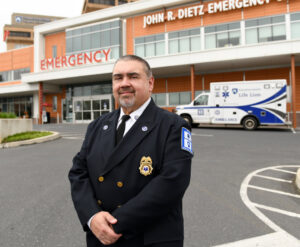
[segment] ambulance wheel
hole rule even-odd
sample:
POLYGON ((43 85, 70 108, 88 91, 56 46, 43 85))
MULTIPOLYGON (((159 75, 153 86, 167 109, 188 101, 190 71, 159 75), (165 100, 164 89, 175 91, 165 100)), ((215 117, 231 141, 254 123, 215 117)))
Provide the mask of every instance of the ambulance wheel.
POLYGON ((191 127, 192 125, 192 118, 188 115, 183 115, 182 117, 191 127))
POLYGON ((243 128, 246 130, 254 130, 258 127, 258 123, 256 119, 254 117, 248 116, 250 117, 246 117, 243 121, 243 128))

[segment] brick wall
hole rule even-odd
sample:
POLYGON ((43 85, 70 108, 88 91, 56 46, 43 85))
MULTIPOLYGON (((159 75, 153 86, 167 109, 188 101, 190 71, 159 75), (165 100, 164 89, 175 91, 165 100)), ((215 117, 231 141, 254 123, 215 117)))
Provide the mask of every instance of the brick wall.
MULTIPOLYGON (((9 51, 8 52, 0 53, 0 71, 5 71, 16 70, 26 68, 30 67, 29 68, 32 73, 34 69, 33 64, 33 46, 28 47, 9 51)), ((7 86, 12 85, 21 84, 21 81, 12 81, 10 82, 4 82, 0 83, 0 87, 3 86, 7 86)))
POLYGON ((58 32, 60 33, 51 34, 46 36, 45 39, 45 58, 52 58, 52 48, 55 44, 57 48, 57 57, 62 56, 64 56, 66 52, 66 39, 65 32, 58 32))

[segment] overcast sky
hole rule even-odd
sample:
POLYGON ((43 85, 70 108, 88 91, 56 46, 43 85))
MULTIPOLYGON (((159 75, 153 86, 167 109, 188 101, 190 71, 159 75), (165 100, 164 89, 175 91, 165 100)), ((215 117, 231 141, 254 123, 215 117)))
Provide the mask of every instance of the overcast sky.
POLYGON ((7 1, 1 1, 0 14, 0 52, 6 51, 6 44, 3 40, 3 28, 5 24, 11 24, 11 13, 19 13, 34 14, 55 16, 68 17, 72 17, 81 15, 81 13, 83 6, 84 0, 9 0, 7 1))

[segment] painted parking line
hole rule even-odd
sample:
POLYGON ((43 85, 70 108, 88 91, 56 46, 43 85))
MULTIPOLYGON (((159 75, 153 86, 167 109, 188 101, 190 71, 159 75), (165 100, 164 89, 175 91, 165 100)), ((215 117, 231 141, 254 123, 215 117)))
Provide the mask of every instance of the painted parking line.
POLYGON ((207 137, 212 137, 215 135, 205 134, 198 134, 192 133, 192 136, 196 136, 207 137))
POLYGON ((249 188, 253 189, 262 190, 268 192, 289 196, 300 198, 300 196, 295 194, 283 192, 284 191, 273 190, 249 184, 253 177, 259 177, 265 179, 281 182, 291 183, 293 181, 260 175, 259 173, 269 170, 276 170, 282 172, 294 173, 281 168, 299 168, 299 166, 274 166, 260 169, 248 174, 244 180, 241 185, 240 194, 242 200, 249 209, 261 220, 268 226, 275 231, 274 233, 247 239, 237 241, 225 244, 214 246, 215 247, 277 247, 289 246, 290 247, 300 247, 300 241, 296 238, 288 233, 272 221, 262 213, 259 209, 262 209, 277 213, 291 217, 300 218, 300 214, 256 203, 250 201, 247 192, 249 188))
POLYGON ((84 135, 82 133, 74 132, 63 132, 60 134, 63 139, 78 140, 82 140, 84 139, 84 135))
POLYGON ((85 134, 81 133, 77 133, 67 132, 63 132, 59 134, 61 134, 61 136, 67 135, 65 136, 82 136, 85 134))
POLYGON ((274 233, 273 233, 257 237, 247 239, 234 242, 221 245, 213 246, 216 247, 272 247, 281 247, 285 246, 294 247, 299 247, 299 241, 290 235, 285 233, 286 232, 276 232, 274 233))
POLYGON ((270 180, 282 182, 291 183, 294 181, 290 180, 286 180, 273 177, 267 176, 257 174, 253 176, 257 177, 262 178, 270 180))
POLYGON ((77 140, 84 140, 84 138, 82 137, 66 136, 61 137, 64 139, 77 140))
POLYGON ((299 198, 300 198, 300 195, 298 194, 289 193, 277 190, 270 189, 258 186, 250 185, 248 185, 248 188, 257 189, 255 190, 260 190, 264 191, 278 194, 292 197, 299 198))
POLYGON ((300 214, 299 214, 292 212, 276 208, 256 203, 252 203, 254 206, 259 208, 274 212, 289 216, 291 217, 300 218, 300 214))
POLYGON ((258 209, 264 209, 273 212, 289 216, 290 217, 299 218, 300 215, 293 212, 288 211, 277 208, 271 207, 253 202, 249 198, 247 193, 249 188, 278 194, 298 198, 300 198, 300 195, 296 194, 288 193, 282 191, 270 189, 252 185, 249 184, 253 177, 260 177, 273 180, 280 182, 284 182, 289 181, 271 177, 265 176, 260 175, 259 173, 269 170, 274 170, 286 173, 293 174, 293 172, 283 169, 286 168, 299 168, 299 166, 274 166, 260 169, 248 174, 244 180, 241 185, 240 194, 241 198, 244 203, 250 210, 255 215, 268 226, 275 231, 274 235, 270 235, 274 237, 282 235, 282 241, 281 244, 277 245, 278 241, 281 241, 280 239, 274 241, 274 243, 267 241, 269 234, 257 239, 262 241, 260 245, 259 244, 255 245, 255 241, 251 243, 249 240, 249 244, 246 242, 242 243, 242 241, 240 241, 239 245, 226 245, 229 246, 266 246, 300 246, 300 241, 288 233, 279 226, 272 221, 258 209), (289 240, 293 241, 291 243, 285 242, 289 240))
POLYGON ((296 174, 296 172, 294 172, 287 170, 277 168, 273 168, 270 170, 273 170, 283 172, 292 174, 296 174))

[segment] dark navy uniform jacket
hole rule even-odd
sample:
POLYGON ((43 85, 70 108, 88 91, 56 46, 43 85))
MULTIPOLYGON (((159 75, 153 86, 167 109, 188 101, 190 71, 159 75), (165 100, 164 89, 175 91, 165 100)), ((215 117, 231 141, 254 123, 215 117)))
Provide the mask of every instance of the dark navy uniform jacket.
POLYGON ((156 243, 183 239, 183 228, 182 199, 190 180, 192 150, 185 151, 183 130, 190 130, 189 125, 178 116, 160 108, 152 101, 117 146, 115 142, 116 128, 120 110, 104 115, 91 123, 88 127, 85 139, 80 151, 73 159, 73 165, 69 173, 72 197, 80 221, 87 234, 87 240, 88 246, 102 246, 101 241, 96 241, 87 224, 88 220, 99 211, 109 211, 118 221, 113 227, 116 233, 122 233, 123 235, 114 246, 127 246, 126 241, 138 237, 142 237, 145 244, 156 243), (144 159, 153 169, 150 175, 144 176, 139 168, 144 159))

